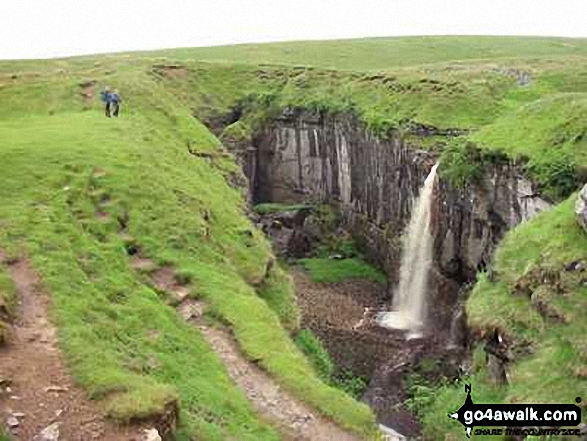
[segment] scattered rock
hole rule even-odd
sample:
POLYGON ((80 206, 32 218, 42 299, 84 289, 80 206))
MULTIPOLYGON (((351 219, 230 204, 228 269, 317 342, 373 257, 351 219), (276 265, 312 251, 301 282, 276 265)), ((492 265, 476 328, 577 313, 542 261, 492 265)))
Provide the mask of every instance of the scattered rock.
POLYGON ((69 388, 65 387, 57 386, 54 385, 52 386, 47 387, 43 390, 47 393, 52 392, 58 392, 56 393, 63 392, 67 392, 69 388))
POLYGON ((15 428, 19 426, 19 422, 17 418, 13 415, 9 415, 6 421, 7 428, 11 429, 15 428))
POLYGON ((383 440, 388 441, 405 441, 407 438, 401 434, 394 430, 388 427, 381 424, 379 426, 379 430, 382 432, 383 436, 383 440))
POLYGON ((60 422, 56 422, 43 429, 38 435, 33 438, 33 441, 58 441, 60 433, 59 430, 60 422))
POLYGON ((187 299, 182 303, 181 303, 177 309, 179 314, 185 321, 189 321, 193 319, 197 319, 202 316, 204 309, 203 304, 192 299, 187 299))
POLYGON ((570 272, 574 271, 583 272, 585 269, 585 263, 579 260, 575 260, 565 265, 565 271, 570 272))
POLYGON ((159 434, 158 430, 153 428, 154 429, 147 429, 144 431, 144 435, 142 439, 142 441, 162 441, 162 439, 160 435, 159 434))
POLYGON ((577 220, 584 230, 587 232, 587 185, 586 183, 580 192, 577 199, 575 207, 575 212, 577 216, 577 220))

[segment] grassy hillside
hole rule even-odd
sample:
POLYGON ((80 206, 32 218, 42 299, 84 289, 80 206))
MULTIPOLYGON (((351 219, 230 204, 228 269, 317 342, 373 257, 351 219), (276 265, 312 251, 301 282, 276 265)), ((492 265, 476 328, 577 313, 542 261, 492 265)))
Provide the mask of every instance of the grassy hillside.
POLYGON ((61 344, 75 379, 116 418, 125 420, 157 414, 168 401, 179 398, 182 415, 179 439, 279 439, 277 432, 260 419, 230 379, 222 365, 198 331, 183 323, 161 294, 154 291, 132 267, 126 249, 129 241, 159 265, 173 265, 192 288, 191 295, 209 303, 211 316, 230 326, 244 353, 263 367, 293 394, 343 426, 363 434, 372 433, 374 418, 368 409, 340 391, 322 383, 279 322, 278 316, 269 306, 274 292, 281 293, 275 283, 290 284, 289 278, 270 278, 265 282, 267 302, 257 295, 255 287, 263 281, 268 262, 272 257, 266 240, 244 215, 245 206, 241 191, 228 186, 226 178, 237 171, 234 161, 222 154, 219 141, 174 98, 157 85, 142 67, 125 66, 112 75, 106 69, 45 71, 39 66, 38 74, 19 74, 1 86, 0 137, 0 247, 13 256, 27 253, 54 301, 53 315, 57 321, 61 344), (82 98, 79 84, 89 79, 120 88, 125 100, 121 119, 105 119, 99 102, 82 98), (193 149, 212 155, 212 159, 192 157, 185 146, 191 140, 193 149))
POLYGON ((277 64, 298 65, 350 70, 386 70, 418 65, 459 61, 513 59, 529 59, 565 56, 587 56, 587 39, 579 39, 543 37, 449 36, 436 37, 389 37, 324 41, 288 42, 197 48, 175 49, 159 53, 173 58, 258 64, 277 64))

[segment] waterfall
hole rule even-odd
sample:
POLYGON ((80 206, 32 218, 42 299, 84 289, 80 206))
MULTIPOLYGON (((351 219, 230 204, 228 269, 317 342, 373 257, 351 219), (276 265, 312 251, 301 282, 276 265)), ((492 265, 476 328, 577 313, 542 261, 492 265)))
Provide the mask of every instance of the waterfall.
POLYGON ((432 252, 433 240, 430 230, 431 207, 436 171, 439 164, 435 164, 426 178, 413 210, 407 231, 404 234, 404 239, 400 271, 400 280, 399 285, 395 293, 392 311, 378 314, 377 323, 383 327, 408 331, 407 339, 421 336, 426 316, 426 295, 429 273, 432 261, 432 252))

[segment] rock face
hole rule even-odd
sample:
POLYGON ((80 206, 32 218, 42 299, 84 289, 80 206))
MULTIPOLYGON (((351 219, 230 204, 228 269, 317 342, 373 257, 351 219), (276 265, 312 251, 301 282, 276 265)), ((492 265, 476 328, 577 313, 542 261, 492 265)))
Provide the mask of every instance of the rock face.
MULTIPOLYGON (((254 202, 325 202, 337 205, 344 221, 344 227, 351 233, 367 258, 381 267, 389 276, 388 290, 375 303, 390 305, 398 281, 403 233, 410 220, 412 209, 425 179, 438 159, 437 154, 415 149, 396 132, 384 140, 378 139, 353 115, 287 111, 257 132, 251 146, 243 146, 237 151, 248 178, 250 199, 254 202)), ((481 178, 464 188, 456 188, 443 178, 441 164, 432 199, 431 228, 433 239, 433 261, 428 290, 427 332, 425 338, 408 341, 391 331, 378 328, 371 333, 351 331, 324 334, 330 353, 338 364, 349 366, 372 379, 363 399, 374 409, 380 423, 408 437, 416 436, 420 429, 413 416, 402 404, 408 396, 403 379, 427 359, 441 360, 440 375, 456 376, 461 369, 461 359, 469 340, 463 305, 470 285, 479 271, 489 267, 495 247, 509 229, 549 207, 513 164, 502 161, 485 166, 481 178), (343 339, 349 346, 360 347, 358 351, 333 351, 343 339), (365 354, 347 361, 339 352, 365 354), (370 365, 361 365, 361 358, 371 360, 370 365)), ((282 237, 287 249, 299 248, 287 226, 288 218, 271 223, 282 237)), ((460 131, 441 133, 416 127, 411 136, 456 136, 460 131)), ((505 363, 496 358, 496 381, 506 381, 505 363)), ((310 237, 313 229, 310 220, 306 218, 303 229, 310 237)))
MULTIPOLYGON (((409 220, 413 203, 425 178, 438 158, 434 154, 413 149, 396 132, 386 140, 381 140, 369 132, 357 118, 350 115, 333 115, 289 110, 269 123, 256 134, 252 148, 240 149, 248 157, 240 158, 243 164, 256 164, 245 169, 251 185, 250 192, 253 202, 292 202, 313 201, 337 203, 349 228, 369 259, 380 264, 389 276, 392 288, 397 282, 401 249, 401 235, 409 220)), ((442 165, 436 187, 432 208, 434 244, 434 262, 430 286, 430 303, 436 306, 429 312, 432 326, 438 329, 446 329, 453 316, 460 286, 473 280, 477 271, 487 268, 496 245, 508 229, 550 207, 534 190, 532 183, 520 175, 514 164, 505 163, 487 166, 480 181, 464 189, 455 188, 442 178, 442 165)), ((389 292, 386 301, 392 300, 393 292, 389 292)))
POLYGON ((579 224, 582 226, 585 231, 587 231, 587 185, 586 183, 580 192, 576 203, 575 210, 579 224))

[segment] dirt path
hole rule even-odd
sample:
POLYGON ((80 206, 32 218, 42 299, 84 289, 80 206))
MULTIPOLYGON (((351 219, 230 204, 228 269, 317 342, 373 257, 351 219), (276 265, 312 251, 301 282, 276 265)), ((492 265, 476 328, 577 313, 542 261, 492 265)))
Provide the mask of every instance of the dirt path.
MULTIPOLYGON (((57 339, 55 329, 49 321, 47 312, 49 304, 49 297, 41 291, 38 277, 26 260, 22 259, 7 266, 17 290, 19 307, 19 313, 13 327, 11 341, 6 347, 0 348, 0 425, 11 426, 8 431, 17 440, 31 441, 42 431, 50 425, 58 426, 60 440, 73 441, 99 440, 104 441, 128 441, 141 439, 141 430, 137 427, 120 427, 105 419, 104 414, 90 401, 86 398, 84 392, 73 384, 57 346, 57 339)), ((0 263, 4 260, 0 253, 0 263)))
MULTIPOLYGON (((177 282, 173 269, 164 266, 152 272, 149 277, 151 281, 158 289, 166 291, 176 303, 178 314, 185 320, 200 330, 207 341, 223 362, 231 378, 241 389, 262 418, 274 424, 281 431, 285 441, 360 441, 358 437, 343 430, 330 421, 318 415, 284 390, 264 371, 243 356, 229 331, 205 325, 202 319, 205 303, 186 297, 186 287, 177 282)), ((138 269, 146 266, 146 259, 135 257, 132 266, 138 269)))
POLYGON ((355 441, 360 439, 344 431, 331 422, 317 415, 287 393, 278 385, 263 371, 243 357, 230 334, 226 331, 212 327, 198 326, 209 343, 224 363, 230 375, 235 382, 244 392, 261 416, 275 423, 277 427, 281 429, 287 439, 294 440, 323 441, 355 441))

